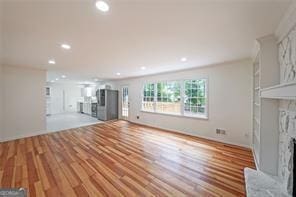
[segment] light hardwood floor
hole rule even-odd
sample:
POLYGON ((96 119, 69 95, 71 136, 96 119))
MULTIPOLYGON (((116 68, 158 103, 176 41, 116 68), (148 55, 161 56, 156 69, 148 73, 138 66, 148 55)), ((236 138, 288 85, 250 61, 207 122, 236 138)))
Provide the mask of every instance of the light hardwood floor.
POLYGON ((116 121, 34 137, 7 142, 0 144, 0 188, 23 187, 28 189, 30 196, 123 196, 234 196, 245 196, 244 180, 243 171, 244 167, 254 167, 254 161, 250 150, 243 148, 194 137, 187 136, 129 123, 125 121, 116 121))

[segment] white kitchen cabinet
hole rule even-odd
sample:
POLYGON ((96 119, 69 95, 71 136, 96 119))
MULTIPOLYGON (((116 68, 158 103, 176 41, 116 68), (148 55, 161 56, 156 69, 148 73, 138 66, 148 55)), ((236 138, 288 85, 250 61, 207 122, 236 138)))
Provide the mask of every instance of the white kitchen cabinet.
POLYGON ((51 104, 48 100, 46 103, 46 114, 47 116, 51 115, 51 104))
POLYGON ((86 114, 91 115, 91 103, 83 103, 83 113, 86 114))
POLYGON ((87 113, 87 104, 85 103, 83 103, 83 113, 87 114, 85 113, 87 113))
POLYGON ((96 96, 96 89, 95 87, 89 86, 90 87, 81 88, 81 96, 84 97, 92 97, 96 96))

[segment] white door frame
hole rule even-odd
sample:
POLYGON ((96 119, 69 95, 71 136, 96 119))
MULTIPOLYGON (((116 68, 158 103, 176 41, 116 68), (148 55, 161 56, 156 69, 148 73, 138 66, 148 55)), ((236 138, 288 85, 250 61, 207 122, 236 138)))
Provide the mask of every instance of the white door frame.
POLYGON ((130 109, 129 111, 130 106, 129 99, 129 85, 123 85, 121 88, 121 118, 125 120, 129 120, 129 113, 130 109), (127 94, 127 109, 123 110, 124 106, 123 107, 124 99, 124 93, 127 94), (125 87, 127 90, 127 92, 124 92, 125 87))

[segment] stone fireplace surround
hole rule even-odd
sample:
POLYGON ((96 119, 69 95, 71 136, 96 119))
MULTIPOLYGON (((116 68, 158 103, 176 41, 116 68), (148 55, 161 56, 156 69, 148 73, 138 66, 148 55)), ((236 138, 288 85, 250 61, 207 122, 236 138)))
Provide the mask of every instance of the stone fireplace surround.
POLYGON ((245 169, 246 187, 247 192, 248 196, 253 197, 258 197, 256 196, 265 197, 287 197, 292 196, 293 186, 293 164, 294 146, 293 139, 296 139, 296 100, 280 100, 280 107, 279 109, 280 113, 279 118, 280 125, 279 132, 279 160, 278 175, 277 177, 273 177, 263 173, 263 172, 247 168, 245 169))
MULTIPOLYGON (((290 195, 292 195, 293 185, 293 156, 294 146, 293 139, 296 139, 296 98, 293 100, 279 100, 279 153, 278 172, 278 176, 284 190, 290 195)), ((279 61, 281 74, 280 79, 281 84, 284 84, 296 82, 296 33, 295 18, 290 24, 294 23, 293 27, 285 37, 284 36, 279 45, 279 61)))
POLYGON ((280 112, 279 145, 279 163, 278 174, 280 181, 282 184, 283 189, 287 191, 288 194, 292 194, 293 186, 293 164, 294 146, 293 139, 296 139, 296 101, 289 101, 281 100, 280 103, 280 112))
MULTIPOLYGON (((288 197, 292 196, 293 190, 293 179, 293 171, 294 165, 293 167, 294 145, 293 139, 296 139, 296 92, 293 92, 294 97, 289 99, 283 98, 278 100, 279 102, 279 142, 278 175, 273 177, 262 172, 247 168, 245 170, 245 176, 247 195, 249 197, 288 197)), ((280 84, 292 84, 296 87, 296 0, 294 0, 279 27, 276 34, 279 39, 278 49, 279 53, 278 58, 279 58, 280 74, 280 84)))

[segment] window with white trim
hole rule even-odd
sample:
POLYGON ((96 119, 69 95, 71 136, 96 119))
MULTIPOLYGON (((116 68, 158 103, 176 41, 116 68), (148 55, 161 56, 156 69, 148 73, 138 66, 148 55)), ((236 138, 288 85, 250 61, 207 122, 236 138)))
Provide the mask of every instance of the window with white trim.
POLYGON ((150 112, 154 111, 154 103, 155 91, 154 86, 156 85, 152 83, 149 83, 145 84, 144 88, 142 104, 142 110, 147 111, 152 111, 150 112))
POLYGON ((206 82, 205 78, 200 80, 185 80, 184 85, 184 115, 194 116, 197 115, 206 115, 206 104, 207 106, 206 99, 206 82))
POLYGON ((144 85, 142 101, 142 111, 146 111, 151 112, 168 114, 194 117, 207 118, 207 79, 199 79, 197 80, 168 81, 162 82, 152 83, 148 83, 144 85))

